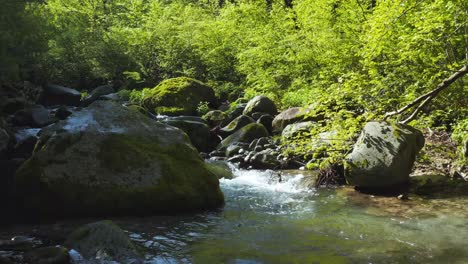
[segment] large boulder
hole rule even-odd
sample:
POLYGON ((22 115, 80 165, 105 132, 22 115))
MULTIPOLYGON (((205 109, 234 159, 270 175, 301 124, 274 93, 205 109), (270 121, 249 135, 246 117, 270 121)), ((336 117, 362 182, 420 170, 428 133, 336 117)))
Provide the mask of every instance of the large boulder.
POLYGON ((223 196, 216 176, 209 171, 186 135, 180 130, 153 120, 139 113, 134 112, 116 103, 107 101, 97 101, 88 107, 74 113, 67 119, 43 129, 32 157, 23 164, 16 174, 16 190, 26 210, 39 215, 64 216, 150 214, 172 212, 182 212, 214 208, 223 204, 223 196))
POLYGON ((83 107, 84 106, 87 106, 91 104, 93 102, 97 100, 102 96, 108 95, 114 93, 115 91, 112 85, 102 85, 92 90, 88 96, 86 96, 82 102, 83 107))
POLYGON ((248 102, 243 112, 244 115, 247 115, 252 116, 252 114, 258 112, 273 115, 273 116, 277 114, 277 108, 275 104, 272 100, 265 96, 256 96, 248 102))
POLYGON ((358 140, 354 146, 352 153, 347 156, 345 163, 345 175, 346 179, 349 184, 363 188, 374 189, 390 189, 408 183, 411 170, 417 154, 424 145, 424 137, 420 131, 407 125, 399 124, 391 124, 387 122, 368 122, 364 128, 358 140))
POLYGON ((233 144, 240 143, 249 143, 256 139, 269 136, 268 132, 264 126, 260 124, 256 123, 252 123, 243 127, 233 134, 222 140, 220 144, 218 145, 217 149, 221 151, 226 151, 227 147, 233 144))
POLYGON ((164 115, 197 115, 197 108, 201 102, 208 102, 210 106, 214 108, 216 105, 216 98, 213 89, 209 86, 199 81, 185 77, 179 77, 177 78, 167 79, 151 90, 143 97, 143 104, 146 109, 153 113, 164 115))
POLYGON ((101 261, 116 261, 120 263, 143 263, 143 257, 142 250, 135 245, 121 228, 111 221, 105 220, 82 226, 70 234, 65 241, 64 245, 69 248, 75 250, 87 261, 99 260, 99 263, 105 263, 101 261))
POLYGON ((226 126, 221 129, 220 130, 220 134, 222 137, 226 137, 234 133, 243 127, 251 123, 252 123, 256 122, 250 117, 245 115, 240 115, 242 116, 239 116, 232 121, 226 126))
POLYGON ((40 102, 44 105, 48 106, 59 105, 79 106, 81 98, 81 93, 74 89, 61 86, 57 85, 49 85, 45 86, 40 98, 40 102))
POLYGON ((294 123, 309 121, 318 121, 319 118, 310 115, 311 111, 311 107, 302 108, 304 107, 294 107, 283 111, 277 115, 274 119, 272 123, 273 133, 281 133, 284 129, 287 126, 294 123))
POLYGON ((193 145, 201 152, 209 152, 213 150, 219 142, 219 139, 211 133, 210 128, 204 123, 191 121, 177 120, 168 120, 163 122, 169 125, 176 127, 184 131, 189 137, 193 145))

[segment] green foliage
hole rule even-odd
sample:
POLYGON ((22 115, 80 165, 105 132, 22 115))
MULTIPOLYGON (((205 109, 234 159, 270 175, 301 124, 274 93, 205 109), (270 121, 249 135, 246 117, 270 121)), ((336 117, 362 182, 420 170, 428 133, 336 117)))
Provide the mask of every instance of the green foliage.
MULTIPOLYGON (((46 80, 84 89, 97 82, 110 81, 131 91, 129 95, 131 101, 141 104, 148 91, 142 87, 152 87, 166 79, 183 76, 196 79, 213 86, 219 99, 232 101, 263 94, 273 99, 282 108, 317 104, 314 114, 324 115, 324 121, 309 134, 313 138, 326 131, 334 131, 336 137, 323 159, 347 152, 350 142, 366 121, 381 118, 384 113, 402 107, 420 95, 429 91, 467 62, 467 27, 466 18, 468 4, 462 0, 410 0, 376 1, 296 0, 290 8, 285 8, 284 1, 276 0, 269 5, 264 1, 228 1, 220 8, 218 1, 158 0, 119 0, 111 1, 89 0, 50 0, 31 4, 9 3, 1 9, 0 65, 6 65, 8 74, 18 77, 23 64, 41 65, 39 74, 46 80)), ((421 112, 420 118, 410 123, 418 127, 436 127, 451 130, 454 124, 468 116, 466 77, 454 83, 421 112)), ((301 155, 309 153, 316 147, 298 138, 291 152, 301 155)))
POLYGON ((210 111, 209 104, 209 102, 205 101, 200 101, 198 105, 196 110, 199 116, 203 116, 204 115, 210 111))

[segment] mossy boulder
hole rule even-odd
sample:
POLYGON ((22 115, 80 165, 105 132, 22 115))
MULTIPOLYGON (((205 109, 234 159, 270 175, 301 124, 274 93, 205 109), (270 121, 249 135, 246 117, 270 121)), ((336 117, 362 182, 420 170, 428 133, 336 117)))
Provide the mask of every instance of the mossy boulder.
POLYGON ((146 215, 171 212, 177 213, 215 208, 223 205, 223 197, 217 177, 210 172, 185 133, 178 129, 153 120, 139 113, 134 112, 116 103, 108 101, 96 101, 88 107, 76 112, 67 119, 46 128, 42 132, 32 157, 24 163, 16 173, 15 182, 17 191, 25 210, 34 214, 55 216, 120 215, 146 215))
POLYGON ((243 127, 247 125, 256 122, 250 117, 245 115, 241 115, 236 118, 227 125, 220 130, 220 135, 223 137, 227 137, 232 134, 234 133, 243 127))
POLYGON ((417 154, 424 145, 424 137, 420 131, 407 125, 399 124, 393 124, 386 122, 369 122, 365 126, 358 140, 355 144, 352 153, 346 157, 345 166, 345 176, 348 183, 355 186, 370 189, 381 189, 385 191, 408 183, 411 170, 417 154))
POLYGON ((214 127, 219 125, 227 118, 227 114, 222 111, 218 110, 213 110, 206 113, 202 118, 211 126, 209 127, 214 127))
POLYGON ((197 80, 185 77, 179 77, 177 78, 167 79, 148 92, 142 100, 144 108, 153 113, 172 116, 179 115, 197 115, 197 108, 200 102, 208 102, 210 107, 216 107, 216 99, 214 91, 211 87, 197 80))
POLYGON ((252 116, 252 114, 257 112, 262 113, 273 115, 273 116, 277 114, 277 108, 275 104, 272 100, 265 96, 256 96, 248 102, 243 112, 244 115, 252 116))
POLYGON ((219 142, 219 139, 211 133, 210 128, 204 123, 191 121, 177 120, 168 120, 163 122, 165 123, 178 128, 185 132, 191 140, 192 144, 196 147, 198 151, 203 152, 210 152, 216 147, 219 142))
POLYGON ((281 133, 284 129, 287 126, 294 123, 309 121, 319 121, 321 117, 313 116, 311 115, 312 107, 305 107, 307 108, 299 107, 294 107, 285 110, 278 114, 274 119, 272 123, 272 127, 273 133, 281 133))
POLYGON ((143 255, 140 248, 135 245, 121 228, 111 221, 107 220, 97 222, 88 224, 81 227, 76 230, 69 235, 64 243, 68 248, 73 249, 80 253, 87 261, 99 260, 100 261, 116 261, 120 263, 140 263, 143 259, 143 255))
POLYGON ((263 125, 256 123, 252 123, 243 127, 233 134, 222 140, 220 144, 218 145, 217 149, 221 151, 226 151, 227 147, 233 144, 242 143, 250 143, 254 140, 260 138, 269 136, 267 129, 263 125))

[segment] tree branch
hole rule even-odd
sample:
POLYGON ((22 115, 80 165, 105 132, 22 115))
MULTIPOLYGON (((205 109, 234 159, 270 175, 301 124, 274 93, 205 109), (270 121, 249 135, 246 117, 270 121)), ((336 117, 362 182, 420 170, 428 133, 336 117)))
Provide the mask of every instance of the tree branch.
POLYGON ((420 104, 410 116, 410 117, 399 123, 406 123, 414 119, 419 111, 440 92, 449 86, 458 79, 462 77, 468 73, 468 67, 465 65, 459 70, 451 76, 443 81, 433 90, 425 94, 420 96, 410 103, 400 109, 392 112, 388 112, 385 114, 383 119, 386 120, 388 117, 396 115, 401 114, 407 110, 418 104, 420 104))

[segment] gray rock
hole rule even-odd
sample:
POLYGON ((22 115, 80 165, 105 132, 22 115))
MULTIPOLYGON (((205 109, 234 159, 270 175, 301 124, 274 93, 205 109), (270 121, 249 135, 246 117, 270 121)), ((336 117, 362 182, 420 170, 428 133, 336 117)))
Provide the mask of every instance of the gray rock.
POLYGON ((81 104, 84 106, 88 106, 89 105, 100 98, 102 96, 114 93, 115 91, 112 85, 102 85, 92 90, 88 96, 83 100, 81 104))
POLYGON ((213 173, 220 179, 222 178, 227 179, 232 179, 234 176, 232 171, 228 164, 224 161, 208 161, 207 164, 208 169, 213 173))
POLYGON ((301 122, 310 121, 319 121, 324 117, 315 116, 311 116, 312 106, 310 106, 305 108, 301 107, 295 107, 287 109, 283 111, 275 117, 272 123, 272 127, 273 133, 281 133, 286 126, 290 124, 301 122))
POLYGON ((264 113, 272 115, 276 115, 277 113, 277 108, 275 104, 272 100, 267 97, 263 96, 256 96, 247 103, 247 105, 244 110, 243 113, 245 115, 251 116, 253 113, 258 112, 264 113))
POLYGON ((103 95, 99 96, 98 100, 113 101, 124 101, 124 97, 123 99, 122 96, 118 93, 110 93, 112 94, 103 95))
POLYGON ((40 102, 44 105, 48 106, 59 105, 79 106, 81 98, 81 93, 74 89, 52 84, 44 87, 43 91, 40 98, 40 102))
POLYGON ((242 103, 237 105, 236 106, 232 111, 228 112, 228 118, 224 121, 228 123, 230 122, 242 114, 244 110, 247 105, 246 103, 242 103))
POLYGON ((88 224, 77 229, 68 236, 64 244, 68 248, 76 250, 88 261, 96 260, 103 261, 116 261, 120 263, 143 263, 143 255, 140 250, 130 239, 122 229, 111 221, 106 220, 89 224, 88 224))
POLYGON ((36 105, 23 109, 15 113, 13 119, 13 123, 18 126, 42 127, 49 125, 52 121, 49 116, 49 110, 40 105, 36 105))
POLYGON ((227 125, 220 130, 220 134, 222 137, 226 137, 234 133, 243 127, 247 125, 256 122, 250 117, 245 115, 241 115, 236 118, 227 125))
POLYGON ((283 131, 282 132, 282 137, 288 139, 305 135, 310 132, 313 128, 317 126, 317 123, 310 121, 306 121, 308 122, 303 122, 291 124, 285 127, 283 131))
POLYGON ((168 116, 166 117, 162 117, 160 121, 191 121, 195 122, 206 123, 206 122, 203 118, 196 116, 176 116, 172 117, 168 116))
POLYGON ((15 176, 16 187, 25 211, 41 215, 62 216, 115 215, 138 214, 145 215, 166 212, 182 212, 214 208, 224 204, 217 177, 207 170, 203 161, 185 133, 178 129, 158 122, 113 102, 105 101, 96 101, 88 107, 74 113, 67 119, 43 129, 32 157, 24 163, 15 176))
POLYGON ((232 157, 227 160, 228 162, 235 163, 243 162, 244 160, 244 156, 242 155, 236 155, 232 157))
POLYGON ((352 153, 347 156, 345 163, 345 176, 348 183, 355 186, 372 189, 378 189, 391 188, 408 182, 410 173, 417 154, 424 145, 424 138, 421 132, 407 125, 399 124, 394 125, 386 122, 368 122, 364 128, 358 140, 354 146, 352 153))
POLYGON ((258 138, 264 137, 268 137, 268 132, 264 126, 260 124, 254 123, 252 123, 248 125, 243 127, 239 130, 233 134, 221 141, 217 148, 219 150, 224 151, 226 150, 228 146, 241 142, 242 143, 249 143, 258 138))
POLYGON ((203 152, 209 152, 215 149, 220 140, 210 132, 210 128, 204 123, 191 121, 177 120, 169 120, 164 122, 165 123, 171 126, 177 127, 186 133, 189 137, 192 143, 197 149, 198 151, 203 152))
POLYGON ((248 161, 252 168, 257 169, 275 169, 279 167, 280 166, 280 162, 276 159, 276 155, 278 155, 278 153, 276 153, 271 150, 264 150, 254 154, 248 161))
POLYGON ((264 125, 266 129, 267 129, 270 134, 272 133, 272 125, 273 117, 271 115, 267 114, 266 115, 262 115, 258 120, 257 118, 257 123, 264 125))
POLYGON ((66 248, 62 247, 45 247, 43 248, 38 248, 26 253, 24 256, 24 260, 26 263, 47 264, 70 264, 71 259, 66 248))

